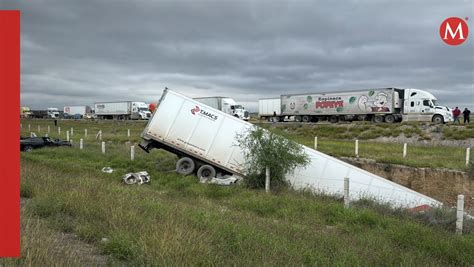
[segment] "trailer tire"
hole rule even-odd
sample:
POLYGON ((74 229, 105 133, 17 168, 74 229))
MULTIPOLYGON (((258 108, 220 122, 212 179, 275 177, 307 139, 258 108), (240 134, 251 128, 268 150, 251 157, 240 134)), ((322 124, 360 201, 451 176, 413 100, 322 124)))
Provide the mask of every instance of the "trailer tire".
POLYGON ((385 116, 385 122, 390 123, 394 123, 396 120, 394 116, 392 115, 389 115, 385 116))
POLYGON ((372 120, 374 123, 382 123, 384 120, 383 116, 377 115, 375 115, 372 120))
POLYGON ((176 164, 176 172, 183 175, 189 175, 193 173, 195 169, 195 165, 196 167, 194 160, 188 157, 184 157, 180 159, 179 159, 176 164))
POLYGON ((440 124, 444 123, 444 118, 440 115, 434 115, 432 119, 432 122, 437 123, 435 124, 440 124))
POLYGON ((302 116, 302 121, 305 122, 310 122, 311 121, 311 117, 307 115, 303 115, 305 116, 302 116))
POLYGON ((214 167, 210 165, 203 165, 198 169, 197 173, 197 177, 201 180, 205 180, 209 181, 210 180, 216 176, 216 171, 214 167))
POLYGON ((340 119, 336 116, 331 116, 329 119, 330 122, 333 123, 337 123, 339 120, 340 119))
POLYGON ((302 121, 302 117, 300 116, 295 116, 295 121, 300 122, 302 121))

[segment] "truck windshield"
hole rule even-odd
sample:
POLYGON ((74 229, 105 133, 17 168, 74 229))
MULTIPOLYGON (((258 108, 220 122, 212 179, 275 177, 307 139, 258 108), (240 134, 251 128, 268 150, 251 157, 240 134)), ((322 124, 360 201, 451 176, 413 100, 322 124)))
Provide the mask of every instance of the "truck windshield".
POLYGON ((139 111, 149 111, 149 108, 138 108, 139 111))
POLYGON ((236 109, 242 109, 242 106, 240 105, 233 105, 233 108, 236 109))
POLYGON ((433 99, 431 100, 434 106, 438 106, 441 104, 435 99, 433 99))

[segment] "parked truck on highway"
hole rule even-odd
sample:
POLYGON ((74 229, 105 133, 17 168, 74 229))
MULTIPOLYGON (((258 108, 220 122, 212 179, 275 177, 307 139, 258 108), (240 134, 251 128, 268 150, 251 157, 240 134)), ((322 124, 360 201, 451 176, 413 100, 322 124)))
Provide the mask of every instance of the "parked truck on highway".
POLYGON ((270 121, 284 121, 284 116, 281 115, 281 98, 267 98, 263 99, 259 99, 258 102, 258 108, 259 117, 270 121))
POLYGON ((95 112, 95 116, 100 119, 112 119, 121 120, 138 119, 145 120, 151 118, 151 113, 147 104, 143 102, 125 101, 119 102, 101 102, 95 103, 94 108, 95 112))
POLYGON ((29 107, 23 106, 25 107, 20 107, 20 118, 27 118, 31 117, 31 111, 29 107))
POLYGON ((56 119, 60 117, 60 114, 58 108, 48 108, 45 110, 31 110, 30 116, 29 117, 33 118, 56 119))
MULTIPOLYGON (((389 123, 405 121, 432 121, 436 123, 445 123, 453 120, 451 112, 447 107, 440 105, 434 95, 426 91, 418 89, 383 88, 379 89, 373 89, 339 92, 296 94, 281 95, 280 114, 277 118, 281 120, 285 117, 293 117, 296 122, 316 122, 322 120, 327 120, 333 123, 340 121, 353 121, 357 120, 362 121, 367 120, 379 123, 384 121, 389 123)), ((266 119, 270 116, 265 113, 260 115, 261 118, 266 119)))
POLYGON ((75 118, 79 119, 87 117, 86 116, 86 114, 91 114, 92 112, 92 110, 90 106, 84 105, 86 106, 65 106, 63 109, 65 119, 66 118, 75 118))
POLYGON ((247 110, 241 105, 237 104, 232 98, 224 97, 216 96, 218 97, 207 97, 193 98, 197 101, 207 105, 228 114, 246 121, 249 119, 249 114, 247 110))
MULTIPOLYGON (((166 150, 178 156, 176 164, 176 171, 181 174, 186 175, 196 174, 200 179, 207 179, 229 175, 245 176, 243 151, 237 144, 236 135, 241 134, 246 134, 255 126, 249 123, 197 101, 167 89, 162 94, 160 103, 141 135, 143 141, 139 146, 147 152, 155 148, 166 150)), ((304 189, 316 192, 323 192, 340 196, 344 190, 344 178, 348 177, 350 181, 350 199, 355 200, 368 197, 397 206, 414 208, 421 205, 440 206, 440 202, 388 180, 313 149, 303 146, 304 151, 310 158, 310 164, 303 168, 298 168, 291 174, 287 174, 286 179, 295 189, 304 189)))

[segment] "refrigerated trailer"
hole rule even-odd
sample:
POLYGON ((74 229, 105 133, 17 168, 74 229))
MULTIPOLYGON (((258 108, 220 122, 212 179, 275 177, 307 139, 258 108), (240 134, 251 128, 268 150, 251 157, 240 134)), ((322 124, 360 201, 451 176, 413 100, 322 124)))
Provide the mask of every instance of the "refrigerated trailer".
MULTIPOLYGON (((167 89, 163 93, 158 107, 142 133, 143 142, 139 146, 147 152, 155 148, 166 150, 177 155, 179 159, 176 164, 176 172, 187 175, 195 174, 199 177, 208 179, 214 177, 228 174, 241 176, 245 177, 243 166, 244 161, 243 152, 237 144, 236 138, 237 134, 247 134, 249 130, 256 126, 187 97, 167 89)), ((304 146, 304 150, 309 156, 311 160, 308 166, 297 169, 286 177, 291 186, 297 189, 307 189, 317 192, 339 195, 343 193, 345 176, 350 179, 350 196, 352 200, 369 197, 401 207, 416 207, 421 205, 438 206, 442 204, 427 196, 327 155, 304 146)))
MULTIPOLYGON (((348 121, 367 120, 377 122, 386 122, 390 123, 404 121, 432 121, 438 123, 445 123, 453 120, 451 112, 449 108, 439 105, 435 96, 426 91, 418 89, 384 88, 338 92, 314 93, 280 95, 281 102, 280 109, 281 114, 278 118, 293 116, 296 122, 316 122, 322 120, 327 120, 334 123, 340 121, 348 121)), ((259 117, 267 117, 265 115, 259 117)))

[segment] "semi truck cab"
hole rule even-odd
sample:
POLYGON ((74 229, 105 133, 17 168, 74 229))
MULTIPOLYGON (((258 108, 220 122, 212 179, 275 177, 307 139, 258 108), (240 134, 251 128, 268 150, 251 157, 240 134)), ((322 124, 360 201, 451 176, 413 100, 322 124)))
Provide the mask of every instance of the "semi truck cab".
POLYGON ((234 116, 247 121, 249 119, 249 115, 248 113, 243 106, 236 103, 233 99, 229 98, 223 98, 222 101, 222 111, 226 113, 234 116))
POLYGON ((47 108, 47 113, 49 118, 55 119, 59 118, 59 109, 57 108, 47 108))
POLYGON ((151 117, 151 113, 147 104, 143 102, 133 102, 132 105, 132 113, 137 115, 133 117, 138 117, 138 118, 143 120, 147 120, 151 117))
POLYGON ((403 95, 403 121, 426 121, 426 116, 431 116, 431 121, 437 123, 444 123, 448 122, 453 121, 452 114, 449 108, 440 105, 437 100, 435 96, 428 92, 423 90, 417 89, 404 89, 403 93, 399 92, 403 95))

